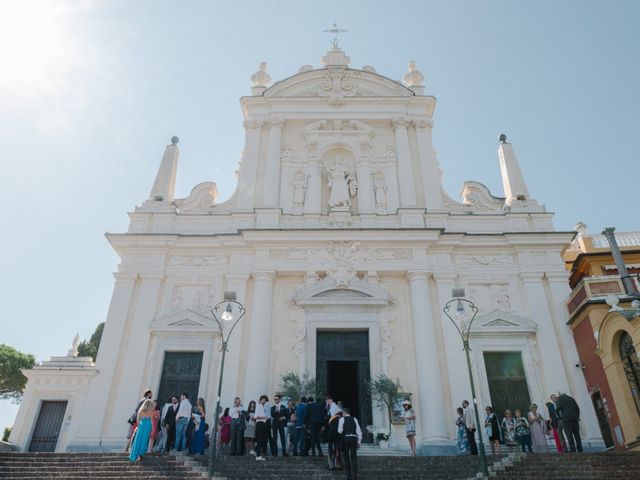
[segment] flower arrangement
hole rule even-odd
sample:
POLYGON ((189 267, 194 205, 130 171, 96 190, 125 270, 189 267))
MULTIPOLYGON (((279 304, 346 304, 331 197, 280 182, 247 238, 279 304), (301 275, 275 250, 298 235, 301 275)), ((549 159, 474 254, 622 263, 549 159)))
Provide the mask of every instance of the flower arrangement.
POLYGON ((375 438, 378 442, 383 441, 388 441, 390 437, 390 433, 391 433, 389 429, 384 427, 379 427, 374 430, 375 438))

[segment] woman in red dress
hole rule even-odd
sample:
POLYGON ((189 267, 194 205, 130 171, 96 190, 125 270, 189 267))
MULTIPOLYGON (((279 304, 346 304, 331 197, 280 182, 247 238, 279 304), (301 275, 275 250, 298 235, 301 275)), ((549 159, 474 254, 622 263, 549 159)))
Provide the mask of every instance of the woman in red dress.
POLYGON ((226 446, 228 449, 231 439, 231 427, 230 429, 231 422, 231 418, 229 415, 229 408, 226 408, 220 418, 220 423, 219 421, 220 429, 220 444, 221 450, 226 446))
POLYGON ((157 400, 153 400, 153 409, 154 407, 152 418, 152 430, 149 439, 148 451, 152 451, 157 437, 161 411, 160 411, 157 400))

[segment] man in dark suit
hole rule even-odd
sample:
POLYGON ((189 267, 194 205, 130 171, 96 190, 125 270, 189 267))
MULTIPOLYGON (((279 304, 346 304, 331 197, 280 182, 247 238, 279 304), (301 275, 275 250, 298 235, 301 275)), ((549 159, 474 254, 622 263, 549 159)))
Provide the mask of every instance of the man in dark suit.
POLYGON ((280 401, 280 396, 276 394, 274 397, 274 405, 272 405, 270 410, 271 418, 271 423, 273 443, 272 450, 272 456, 277 457, 277 445, 278 437, 279 435, 282 451, 282 455, 287 457, 287 450, 285 436, 285 428, 287 421, 287 409, 280 401))
POLYGON ((550 427, 552 428, 555 441, 560 443, 560 448, 557 450, 560 452, 567 452, 568 450, 564 434, 564 430, 562 422, 558 413, 556 405, 557 399, 557 395, 553 394, 549 397, 551 401, 546 404, 549 413, 549 417, 550 427))
POLYGON ((171 405, 168 409, 164 418, 164 425, 166 429, 167 435, 167 439, 165 449, 166 452, 170 451, 173 447, 175 443, 176 433, 176 415, 179 407, 178 402, 177 396, 173 395, 171 398, 171 405))
POLYGON ((556 406, 556 410, 562 422, 568 440, 570 452, 582 452, 583 450, 581 442, 580 430, 579 425, 580 409, 575 399, 566 394, 560 394, 557 399, 556 406))
POLYGON ((316 403, 313 398, 309 397, 307 406, 308 408, 308 417, 311 433, 311 449, 314 456, 316 455, 316 447, 319 456, 323 456, 320 441, 320 432, 324 424, 325 414, 323 407, 316 403))

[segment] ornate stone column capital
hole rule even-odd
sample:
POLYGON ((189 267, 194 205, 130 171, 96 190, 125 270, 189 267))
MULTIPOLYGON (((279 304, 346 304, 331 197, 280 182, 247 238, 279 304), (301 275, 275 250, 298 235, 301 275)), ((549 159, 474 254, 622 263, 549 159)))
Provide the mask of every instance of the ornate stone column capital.
POLYGON ((122 284, 127 283, 134 283, 138 278, 138 274, 136 273, 114 272, 113 275, 114 278, 117 282, 122 284))
POLYGON ((255 130, 261 128, 264 122, 256 120, 247 120, 243 121, 243 127, 247 130, 255 130))
POLYGON ((540 282, 542 281, 543 273, 541 272, 520 272, 520 277, 524 282, 531 283, 540 282))
POLYGON ((421 119, 419 120, 415 120, 414 123, 415 127, 420 130, 428 129, 433 127, 433 120, 431 119, 421 119))
POLYGON ((142 281, 146 283, 159 283, 163 281, 165 277, 164 273, 153 273, 149 272, 151 273, 139 273, 139 276, 142 281))
POLYGON ((269 127, 283 129, 285 123, 284 119, 280 118, 269 118, 265 123, 269 125, 269 127))
POLYGON ((424 270, 409 270, 406 272, 408 280, 413 281, 423 280, 426 282, 428 279, 430 273, 424 270))
POLYGON ((252 275, 254 281, 265 281, 272 282, 275 276, 275 272, 271 271, 259 271, 257 272, 253 272, 252 275))
POLYGON ((399 128, 402 129, 406 129, 408 123, 406 118, 404 117, 396 117, 391 120, 392 127, 394 131, 399 128))
POLYGON ((458 274, 457 273, 447 272, 433 272, 433 277, 435 280, 440 282, 449 281, 453 282, 458 276, 458 274))

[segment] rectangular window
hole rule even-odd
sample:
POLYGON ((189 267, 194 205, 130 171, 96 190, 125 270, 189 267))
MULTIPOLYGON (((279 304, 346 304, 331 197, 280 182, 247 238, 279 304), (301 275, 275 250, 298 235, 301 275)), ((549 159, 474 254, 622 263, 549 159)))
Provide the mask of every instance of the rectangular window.
MULTIPOLYGON (((531 402, 523 364, 521 352, 484 352, 485 367, 487 374, 492 405, 499 418, 503 418, 505 409, 515 410, 520 409, 524 417, 528 413, 531 402)), ((478 406, 482 412, 487 405, 478 406)), ((539 405, 539 411, 544 411, 543 406, 539 405)))

